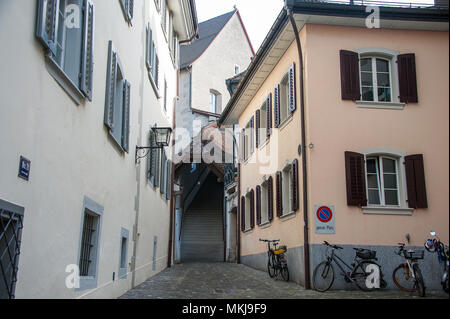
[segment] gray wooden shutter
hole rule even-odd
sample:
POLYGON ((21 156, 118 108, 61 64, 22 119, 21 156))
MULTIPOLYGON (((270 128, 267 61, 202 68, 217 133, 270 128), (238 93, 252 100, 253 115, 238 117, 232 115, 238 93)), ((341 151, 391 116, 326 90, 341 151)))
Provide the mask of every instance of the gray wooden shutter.
POLYGON ((45 48, 48 49, 55 55, 57 54, 57 31, 59 19, 59 0, 38 0, 37 13, 36 36, 40 41, 45 48))
POLYGON ((240 209, 241 219, 241 231, 244 232, 245 230, 245 196, 242 196, 241 199, 240 209))
POLYGON ((109 41, 108 65, 107 69, 107 73, 106 94, 105 102, 104 123, 108 128, 113 129, 114 125, 114 105, 116 89, 116 79, 118 66, 117 59, 117 54, 114 48, 112 41, 109 41))
MULTIPOLYGON (((149 180, 151 184, 153 187, 157 187, 157 182, 156 175, 157 177, 158 159, 158 149, 154 148, 150 150, 149 159, 150 159, 149 163, 150 165, 149 176, 149 180)), ((155 133, 152 131, 150 131, 150 146, 155 147, 156 145, 155 137, 155 133)))
POLYGON ((420 154, 415 155, 405 156, 405 167, 407 184, 408 204, 409 208, 428 208, 425 179, 425 174, 423 156, 424 155, 420 154))
POLYGON ((277 216, 280 217, 281 217, 283 213, 282 192, 282 172, 278 171, 276 174, 276 204, 277 216))
POLYGON ((81 83, 80 89, 91 102, 92 100, 93 76, 93 68, 94 64, 93 60, 94 42, 94 10, 95 8, 93 2, 90 0, 84 0, 83 40, 82 55, 81 83))
POLYGON ((268 138, 271 134, 272 126, 272 94, 270 93, 267 98, 266 101, 266 124, 267 130, 266 135, 268 138))
POLYGON ((125 80, 124 82, 123 95, 123 119, 122 140, 122 145, 123 149, 127 152, 129 152, 129 146, 130 124, 130 113, 131 91, 131 86, 129 82, 125 80))
POLYGON ((341 50, 340 53, 341 84, 341 94, 343 100, 354 100, 352 101, 360 100, 361 95, 360 92, 360 86, 359 63, 359 57, 358 53, 350 51, 345 50, 341 50))
POLYGON ((292 64, 289 70, 288 92, 289 113, 293 113, 296 109, 296 80, 295 63, 292 63, 292 64))
POLYGON ((256 221, 257 225, 261 225, 261 186, 257 185, 259 186, 256 186, 256 221))
POLYGON ((359 153, 351 152, 345 152, 346 185, 347 193, 347 204, 350 206, 366 206, 367 204, 366 186, 365 177, 365 162, 364 155, 359 153))
POLYGON ((260 110, 257 110, 255 115, 256 121, 255 133, 256 139, 256 148, 260 147, 259 146, 260 138, 260 110))
POLYGON ((153 37, 151 27, 149 22, 148 24, 147 30, 146 51, 146 65, 149 72, 151 72, 151 68, 152 50, 152 44, 153 42, 152 35, 153 37))
POLYGON ((274 115, 275 121, 274 125, 276 129, 277 128, 281 125, 280 118, 280 86, 279 84, 275 86, 274 91, 274 100, 273 104, 274 108, 274 115))
POLYGON ((291 201, 292 208, 294 212, 298 210, 299 208, 299 179, 298 164, 299 164, 297 159, 295 159, 292 164, 291 171, 291 188, 292 192, 291 201))
POLYGON ((250 225, 251 229, 253 229, 255 225, 255 191, 252 189, 250 192, 250 225))
POLYGON ((155 85, 159 88, 159 59, 157 54, 155 52, 155 58, 154 73, 155 77, 154 78, 155 85))
POLYGON ((255 141, 251 138, 255 136, 254 129, 255 129, 254 120, 254 116, 252 116, 252 118, 250 120, 250 137, 249 135, 250 143, 250 152, 249 156, 254 152, 255 142, 255 141))
POLYGON ((273 178, 271 175, 268 180, 268 217, 269 221, 272 221, 274 216, 273 213, 273 198, 274 194, 273 189, 273 178))
POLYGON ((406 103, 418 103, 417 82, 416 77, 416 73, 415 54, 411 53, 409 54, 404 54, 398 55, 397 59, 399 80, 399 97, 401 102, 406 103))
POLYGON ((172 171, 172 164, 171 160, 169 160, 167 161, 166 174, 166 190, 165 194, 166 196, 166 200, 169 200, 171 197, 172 179, 171 173, 172 171))
POLYGON ((160 165, 161 159, 161 150, 162 149, 158 148, 155 153, 155 187, 160 187, 160 169, 161 163, 160 165))

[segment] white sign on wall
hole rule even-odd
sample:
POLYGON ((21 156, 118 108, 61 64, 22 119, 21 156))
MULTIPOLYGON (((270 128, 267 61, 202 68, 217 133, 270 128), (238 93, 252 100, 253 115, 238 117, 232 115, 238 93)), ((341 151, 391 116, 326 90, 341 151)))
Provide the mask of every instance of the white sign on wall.
POLYGON ((314 213, 315 217, 315 234, 335 234, 335 217, 334 206, 322 205, 315 205, 314 213))

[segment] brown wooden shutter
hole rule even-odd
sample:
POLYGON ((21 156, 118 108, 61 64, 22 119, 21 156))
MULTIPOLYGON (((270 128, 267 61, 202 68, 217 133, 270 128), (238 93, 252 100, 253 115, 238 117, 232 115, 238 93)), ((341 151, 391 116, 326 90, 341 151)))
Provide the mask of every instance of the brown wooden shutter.
POLYGON ((291 173, 292 196, 291 198, 292 204, 292 208, 294 212, 298 210, 299 208, 299 182, 298 165, 298 161, 299 160, 295 159, 292 164, 291 173))
POLYGON ((408 204, 409 208, 428 208, 425 179, 424 164, 422 153, 417 155, 411 155, 405 157, 405 167, 407 184, 408 204))
POLYGON ((281 173, 280 171, 276 173, 276 202, 277 216, 280 217, 281 217, 283 212, 282 199, 282 171, 281 173))
POLYGON ((274 194, 273 187, 273 178, 271 175, 268 180, 268 217, 269 221, 272 221, 274 216, 273 211, 273 198, 274 194))
POLYGON ((240 211, 241 217, 241 231, 244 232, 245 230, 245 196, 242 196, 241 199, 240 211))
POLYGON ((292 113, 296 110, 296 80, 295 63, 292 63, 292 64, 289 70, 288 94, 289 112, 292 113))
POLYGON ((367 204, 366 188, 365 175, 365 162, 364 155, 358 153, 350 152, 345 152, 346 185, 347 187, 347 204, 350 206, 366 206, 367 204))
POLYGON ((254 152, 255 142, 253 139, 254 135, 255 124, 254 122, 255 118, 253 115, 250 120, 250 126, 249 124, 250 133, 249 138, 250 148, 250 152, 249 157, 254 152))
POLYGON ((417 103, 418 101, 417 84, 416 75, 415 54, 411 53, 407 54, 398 55, 397 59, 399 80, 399 97, 401 102, 406 103, 417 103))
POLYGON ((267 130, 266 135, 268 138, 271 134, 272 124, 272 94, 270 93, 267 98, 266 101, 266 124, 267 130))
POLYGON ((277 128, 279 127, 281 123, 280 120, 280 85, 278 84, 274 89, 274 103, 273 101, 274 107, 274 116, 275 120, 274 127, 277 128))
POLYGON ((341 92, 343 100, 359 100, 361 96, 360 93, 360 87, 359 64, 359 57, 357 53, 350 51, 345 50, 341 50, 340 53, 341 82, 341 92))
POLYGON ((257 225, 261 225, 261 186, 257 185, 259 186, 256 186, 256 221, 257 225))
POLYGON ((256 136, 256 148, 260 147, 259 146, 260 135, 259 129, 260 131, 260 110, 257 110, 255 115, 256 123, 256 128, 255 132, 256 136))
POLYGON ((251 229, 253 229, 255 225, 255 193, 253 189, 250 192, 250 225, 251 229))

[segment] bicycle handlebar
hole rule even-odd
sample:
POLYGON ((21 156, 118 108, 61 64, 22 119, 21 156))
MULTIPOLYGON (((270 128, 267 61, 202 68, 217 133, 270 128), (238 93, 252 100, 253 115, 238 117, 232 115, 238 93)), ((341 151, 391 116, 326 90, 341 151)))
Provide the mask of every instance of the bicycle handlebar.
POLYGON ((344 248, 336 245, 329 244, 327 241, 324 241, 324 245, 329 246, 335 249, 342 249, 344 248))
POLYGON ((279 240, 271 240, 263 239, 259 239, 259 241, 266 242, 270 242, 268 243, 273 242, 278 242, 281 240, 277 239, 279 240))

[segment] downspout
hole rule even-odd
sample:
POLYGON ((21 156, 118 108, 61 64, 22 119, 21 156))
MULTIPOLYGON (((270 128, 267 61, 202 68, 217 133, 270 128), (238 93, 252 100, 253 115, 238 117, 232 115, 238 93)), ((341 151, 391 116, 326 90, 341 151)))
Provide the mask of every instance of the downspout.
POLYGON ((307 159, 306 136, 306 127, 304 97, 304 67, 302 49, 299 33, 293 14, 290 8, 286 6, 287 13, 293 29, 294 31, 299 57, 299 68, 300 72, 299 76, 300 82, 300 97, 301 125, 301 132, 302 154, 303 159, 302 162, 302 172, 303 176, 302 180, 303 192, 303 201, 304 223, 304 248, 305 270, 305 289, 311 289, 310 282, 310 264, 309 241, 308 211, 308 200, 307 177, 307 159))
MULTIPOLYGON (((173 232, 175 214, 176 198, 174 195, 174 187, 175 169, 175 165, 173 159, 174 159, 175 145, 175 139, 172 138, 172 157, 171 166, 170 189, 170 219, 169 232, 168 255, 168 262, 167 266, 169 269, 172 265, 172 256, 173 242, 174 230, 173 232)), ((176 126, 176 106, 177 104, 175 99, 173 107, 173 113, 172 126, 175 132, 176 126)))

